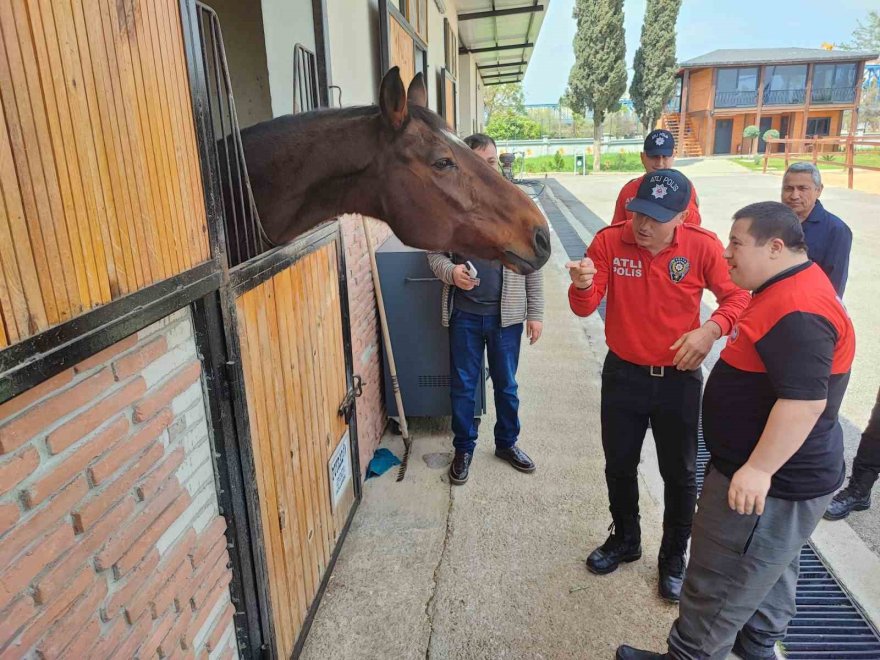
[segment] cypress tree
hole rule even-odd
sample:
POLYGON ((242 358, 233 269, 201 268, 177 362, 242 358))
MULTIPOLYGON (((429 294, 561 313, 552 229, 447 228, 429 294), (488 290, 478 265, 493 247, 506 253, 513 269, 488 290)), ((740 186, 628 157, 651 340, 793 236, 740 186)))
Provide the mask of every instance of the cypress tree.
POLYGON ((682 0, 648 0, 639 46, 634 58, 634 72, 630 93, 637 115, 643 123, 646 132, 651 130, 661 115, 665 105, 672 97, 675 87, 676 57, 676 24, 682 0))
POLYGON ((574 39, 575 63, 570 73, 566 97, 573 111, 584 114, 587 108, 592 111, 594 126, 594 170, 600 170, 601 144, 605 117, 619 108, 619 100, 626 90, 627 75, 625 61, 625 42, 623 0, 576 0, 574 16, 577 22, 577 31, 574 39))

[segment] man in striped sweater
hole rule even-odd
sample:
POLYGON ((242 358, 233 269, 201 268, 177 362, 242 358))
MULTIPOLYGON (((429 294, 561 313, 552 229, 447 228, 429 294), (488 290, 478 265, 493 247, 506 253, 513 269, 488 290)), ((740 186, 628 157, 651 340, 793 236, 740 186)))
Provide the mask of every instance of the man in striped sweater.
MULTIPOLYGON (((477 438, 477 423, 474 416, 483 353, 485 349, 493 386, 497 420, 494 430, 496 450, 494 454, 521 472, 533 472, 536 464, 516 445, 520 429, 516 375, 524 324, 531 345, 537 342, 542 332, 543 308, 543 276, 540 270, 524 277, 508 269, 499 262, 440 252, 430 252, 427 256, 430 268, 444 284, 442 298, 442 324, 450 330, 450 383, 455 456, 449 471, 450 482, 459 485, 466 483, 477 438), (476 268, 476 278, 469 275, 468 261, 476 268)), ((493 139, 481 133, 466 138, 466 143, 492 167, 498 167, 497 149, 493 139)))

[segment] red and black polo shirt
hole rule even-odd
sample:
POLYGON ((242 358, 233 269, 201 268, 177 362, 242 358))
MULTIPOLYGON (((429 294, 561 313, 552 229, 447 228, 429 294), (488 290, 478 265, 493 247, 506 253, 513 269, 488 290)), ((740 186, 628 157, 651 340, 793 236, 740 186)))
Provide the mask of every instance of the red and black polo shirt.
POLYGON ((772 278, 754 292, 751 301, 732 329, 727 344, 707 382, 703 402, 703 427, 713 466, 730 478, 748 460, 763 432, 772 408, 778 399, 809 400, 827 400, 826 408, 802 446, 773 477, 769 496, 790 500, 805 500, 825 495, 837 489, 845 477, 842 431, 838 421, 838 411, 847 386, 855 348, 854 329, 846 311, 824 272, 813 262, 807 261, 772 278))

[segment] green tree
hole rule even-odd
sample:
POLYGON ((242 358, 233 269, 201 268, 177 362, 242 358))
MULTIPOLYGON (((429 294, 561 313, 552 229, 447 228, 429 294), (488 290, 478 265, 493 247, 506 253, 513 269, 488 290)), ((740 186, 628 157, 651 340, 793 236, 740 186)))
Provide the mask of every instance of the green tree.
POLYGON ((751 154, 754 150, 754 146, 757 139, 760 135, 760 129, 756 125, 751 125, 744 128, 742 137, 746 139, 750 139, 752 141, 750 145, 749 152, 751 154))
POLYGON ((566 103, 575 112, 584 114, 588 108, 592 111, 594 128, 594 170, 599 172, 603 125, 606 115, 618 109, 620 99, 626 90, 627 76, 625 60, 625 34, 623 22, 623 0, 577 0, 573 13, 578 26, 574 40, 575 63, 570 73, 568 88, 565 95, 566 103))
POLYGON ((491 120, 493 113, 503 110, 509 110, 520 115, 525 115, 524 95, 522 83, 505 83, 503 84, 487 86, 484 90, 484 105, 487 115, 487 120, 491 120))
POLYGON ((876 11, 870 11, 864 24, 861 20, 856 21, 858 26, 853 32, 851 41, 846 43, 839 44, 838 47, 843 50, 849 50, 880 51, 880 12, 876 11))
POLYGON ((496 140, 535 139, 541 139, 541 126, 532 119, 508 109, 504 109, 494 112, 485 128, 487 134, 496 140))
POLYGON ((676 24, 682 0, 648 0, 639 46, 634 57, 634 73, 630 88, 630 96, 635 107, 636 113, 643 125, 646 133, 651 130, 662 113, 663 108, 673 95, 675 88, 676 56, 676 24))

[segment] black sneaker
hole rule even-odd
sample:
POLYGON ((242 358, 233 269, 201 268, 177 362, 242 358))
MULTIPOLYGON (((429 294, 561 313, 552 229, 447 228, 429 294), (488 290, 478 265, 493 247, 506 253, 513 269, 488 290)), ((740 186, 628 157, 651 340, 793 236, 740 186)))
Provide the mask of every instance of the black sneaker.
POLYGON ((453 461, 449 470, 449 477, 451 482, 456 485, 461 485, 467 482, 469 475, 469 468, 472 458, 472 454, 468 452, 461 452, 456 450, 453 461))
POLYGON ((638 525, 638 517, 633 521, 611 523, 609 530, 611 534, 603 545, 593 551, 586 561, 587 568, 594 574, 602 575, 610 573, 616 570, 621 562, 632 562, 641 558, 642 551, 640 541, 640 531, 638 525))
POLYGON ((850 483, 848 486, 837 493, 830 502, 823 517, 828 520, 834 521, 846 518, 851 512, 867 510, 871 504, 871 493, 870 489, 863 489, 857 484, 850 483))
POLYGON ((506 461, 516 469, 522 472, 529 473, 534 472, 536 468, 535 463, 516 445, 505 449, 500 449, 496 447, 495 456, 506 461))

